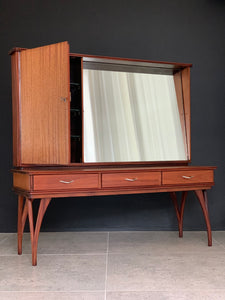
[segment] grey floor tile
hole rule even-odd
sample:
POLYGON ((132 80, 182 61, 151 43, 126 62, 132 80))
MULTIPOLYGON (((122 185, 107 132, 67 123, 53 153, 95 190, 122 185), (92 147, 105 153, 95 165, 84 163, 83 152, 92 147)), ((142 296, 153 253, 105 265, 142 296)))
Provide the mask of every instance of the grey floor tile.
POLYGON ((0 246, 1 244, 1 243, 5 241, 10 235, 16 235, 13 233, 0 233, 0 246))
POLYGON ((97 253, 106 253, 107 249, 107 241, 108 233, 106 232, 55 232, 53 233, 41 233, 39 238, 38 253, 45 254, 58 254, 56 253, 65 254, 82 254, 87 253, 85 254, 92 253, 90 254, 97 253))
POLYGON ((17 253, 17 234, 13 233, 0 233, 0 255, 16 255, 17 253))
POLYGON ((225 298, 225 290, 217 291, 219 290, 215 290, 213 291, 170 291, 165 292, 161 291, 151 292, 108 292, 107 295, 107 300, 224 300, 225 298))
POLYGON ((3 300, 104 300, 104 292, 20 292, 16 291, 18 292, 0 292, 0 299, 3 300))
POLYGON ((225 231, 214 231, 213 234, 215 241, 222 245, 224 248, 225 246, 225 231))
POLYGON ((31 300, 41 299, 54 300, 62 299, 87 300, 148 300, 180 299, 185 300, 209 300, 225 299, 225 232, 213 232, 213 247, 207 247, 207 232, 184 232, 184 238, 179 240, 177 232, 165 232, 109 232, 109 248, 108 263, 106 267, 107 249, 107 239, 108 233, 102 232, 81 232, 41 233, 39 241, 38 267, 31 267, 30 234, 25 232, 23 244, 24 253, 21 257, 17 255, 17 234, 0 234, 0 299, 31 300), (107 298, 104 298, 107 267, 107 298))
MULTIPOLYGON (((213 253, 216 251, 224 251, 223 247, 214 239, 212 247, 208 247, 207 242, 207 236, 206 232, 193 232, 195 231, 184 232, 183 238, 178 238, 178 232, 172 231, 153 231, 143 232, 140 231, 136 232, 109 232, 109 253, 146 253, 166 255, 175 253, 180 253, 201 252, 213 253)), ((225 243, 225 237, 224 240, 225 243)))
POLYGON ((38 255, 38 264, 35 268, 31 266, 31 255, 23 255, 21 256, 0 256, 0 291, 88 291, 105 290, 105 269, 106 255, 38 255))
MULTIPOLYGON (((70 254, 99 253, 106 253, 107 247, 107 238, 108 234, 105 232, 50 232, 52 233, 41 232, 39 237, 38 246, 38 254, 70 254)), ((1 240, 1 234, 0 237, 0 255, 12 255, 17 254, 17 234, 4 234, 1 240)), ((23 254, 31 253, 30 233, 25 233, 23 237, 23 254)))
POLYGON ((193 254, 183 253, 165 256, 166 255, 138 254, 110 254, 108 261, 107 290, 110 291, 158 291, 162 290, 169 291, 176 291, 178 287, 183 290, 189 290, 220 289, 224 289, 225 285, 225 276, 221 275, 225 273, 225 255, 221 251, 221 255, 219 253, 204 254, 193 254))

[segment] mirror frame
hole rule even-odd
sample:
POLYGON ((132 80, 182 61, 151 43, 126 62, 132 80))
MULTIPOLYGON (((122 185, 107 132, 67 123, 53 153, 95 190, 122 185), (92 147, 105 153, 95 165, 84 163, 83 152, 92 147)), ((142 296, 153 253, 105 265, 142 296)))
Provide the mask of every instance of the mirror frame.
MULTIPOLYGON (((163 72, 164 75, 168 70, 168 74, 174 73, 175 86, 176 90, 178 103, 178 107, 180 114, 184 114, 181 119, 185 121, 181 123, 183 134, 186 134, 186 139, 183 140, 187 142, 185 146, 187 150, 187 160, 167 161, 149 161, 127 162, 84 162, 84 144, 83 133, 84 125, 82 120, 82 163, 70 163, 70 165, 83 166, 83 167, 88 166, 106 166, 106 167, 110 166, 114 167, 123 166, 165 166, 169 166, 186 165, 191 162, 191 140, 190 107, 190 69, 193 64, 185 63, 164 62, 145 60, 113 57, 99 56, 71 53, 70 58, 81 57, 81 78, 83 78, 83 74, 84 64, 87 62, 95 64, 104 63, 117 65, 119 64, 124 66, 131 65, 138 68, 138 66, 150 68, 154 73, 159 74, 163 72), (181 78, 181 84, 177 82, 180 80, 180 79, 177 78, 181 78)), ((83 84, 81 79, 82 92, 81 94, 82 110, 83 114, 83 84)))

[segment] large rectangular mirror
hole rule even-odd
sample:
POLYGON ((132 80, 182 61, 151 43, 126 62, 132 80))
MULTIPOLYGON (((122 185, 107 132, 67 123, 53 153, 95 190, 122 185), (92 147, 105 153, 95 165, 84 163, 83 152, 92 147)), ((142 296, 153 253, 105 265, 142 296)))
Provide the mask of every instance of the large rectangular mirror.
POLYGON ((173 71, 166 72, 154 70, 145 66, 131 66, 127 65, 123 66, 114 64, 101 64, 85 63, 83 71, 83 98, 84 162, 132 162, 155 161, 178 161, 187 160, 187 147, 182 93, 181 80, 180 75, 175 75, 173 71))

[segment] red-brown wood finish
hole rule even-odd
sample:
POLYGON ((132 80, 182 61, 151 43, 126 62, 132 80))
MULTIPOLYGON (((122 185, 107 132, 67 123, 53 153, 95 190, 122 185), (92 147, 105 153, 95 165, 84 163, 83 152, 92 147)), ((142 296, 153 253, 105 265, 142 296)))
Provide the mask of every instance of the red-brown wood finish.
POLYGON ((135 172, 130 172, 122 173, 124 172, 112 173, 103 173, 102 176, 102 187, 105 188, 114 188, 119 187, 117 188, 126 187, 131 188, 135 187, 148 186, 160 186, 161 184, 161 172, 138 172, 138 170, 135 172))
POLYGON ((12 55, 12 66, 13 70, 12 74, 13 102, 13 107, 15 101, 15 107, 13 110, 13 126, 15 133, 14 144, 14 156, 15 166, 19 166, 23 164, 68 164, 70 161, 70 140, 69 136, 70 132, 69 127, 70 121, 69 108, 70 104, 69 81, 69 46, 67 42, 16 52, 12 55))
MULTIPOLYGON (((127 61, 140 62, 144 62, 150 64, 155 67, 160 67, 163 65, 166 67, 173 69, 178 68, 192 67, 192 64, 190 63, 183 63, 173 62, 159 61, 155 61, 143 59, 129 58, 113 57, 107 56, 95 55, 76 53, 70 53, 69 56, 74 57, 83 57, 96 58, 103 59, 127 61)), ((13 55, 16 52, 20 52, 24 50, 26 50, 29 48, 13 47, 8 53, 9 55, 13 55)))
POLYGON ((38 213, 37 219, 35 227, 34 228, 33 209, 32 204, 32 200, 27 198, 26 201, 26 202, 28 209, 28 214, 30 230, 31 239, 32 253, 32 264, 33 266, 37 265, 37 255, 38 239, 42 221, 47 208, 51 200, 51 198, 44 198, 40 200, 39 208, 38 213))
POLYGON ((150 65, 152 67, 163 67, 171 69, 180 69, 188 67, 192 67, 192 64, 190 63, 183 63, 171 62, 159 61, 155 61, 142 59, 128 58, 114 57, 95 55, 84 54, 76 53, 70 53, 70 56, 73 57, 86 57, 96 59, 94 58, 99 59, 113 60, 124 61, 142 63, 146 63, 150 65))
POLYGON ((31 50, 23 48, 15 48, 10 52, 12 65, 12 91, 13 113, 13 166, 13 189, 18 195, 18 254, 22 254, 22 240, 25 223, 28 216, 30 229, 32 252, 32 265, 37 265, 37 255, 38 239, 42 221, 48 206, 52 198, 98 195, 114 195, 165 192, 169 192, 173 202, 178 222, 179 237, 183 237, 183 219, 185 203, 188 191, 194 191, 200 203, 205 219, 208 236, 208 245, 212 246, 212 239, 208 208, 206 191, 214 185, 214 173, 215 167, 203 167, 187 166, 191 159, 190 106, 190 70, 191 64, 163 62, 145 60, 109 57, 69 53, 69 46, 67 42, 38 48, 31 50), (70 77, 68 68, 70 57, 81 57, 81 76, 83 71, 83 59, 103 62, 128 64, 146 66, 146 63, 153 71, 157 68, 167 73, 173 74, 183 135, 187 150, 187 159, 183 161, 137 162, 93 163, 83 163, 83 150, 82 151, 82 163, 71 163, 70 159, 71 155, 70 139, 69 135, 70 131, 69 90, 70 77), (33 211, 33 202, 40 198, 37 220, 34 220, 33 211), (64 99, 56 111, 54 105, 54 96, 64 99), (36 143, 35 137, 38 133, 42 147, 38 153, 37 149, 40 145, 36 143), (181 203, 178 205, 177 192, 182 192, 181 203), (37 86, 32 83, 30 78, 34 78, 37 72, 37 86), (50 59, 53 63, 50 75, 48 66, 50 59), (55 95, 55 89, 60 91, 60 95, 55 95), (39 127, 33 126, 39 121, 39 127), (44 95, 48 95, 43 103, 44 95), (42 66, 45 71, 41 72, 42 66))
POLYGON ((183 92, 182 85, 182 71, 178 71, 180 72, 177 72, 173 75, 174 79, 175 88, 177 99, 177 103, 180 117, 180 121, 182 130, 184 145, 185 145, 186 155, 187 159, 190 160, 188 148, 187 136, 186 129, 186 121, 187 121, 185 117, 184 104, 183 92))
POLYGON ((18 254, 21 255, 22 253, 22 240, 24 228, 25 223, 27 214, 27 206, 24 207, 24 197, 21 195, 19 195, 18 198, 18 223, 17 227, 18 235, 17 234, 18 240, 18 254))
MULTIPOLYGON (((190 105, 190 68, 192 64, 169 62, 163 62, 140 59, 133 59, 82 54, 68 53, 67 58, 64 57, 65 63, 69 61, 69 57, 81 57, 81 74, 83 71, 83 57, 99 60, 108 60, 112 62, 116 61, 128 63, 145 63, 151 68, 156 68, 172 70, 175 74, 175 79, 177 73, 180 73, 182 78, 183 93, 183 97, 185 97, 186 112, 184 115, 184 121, 181 122, 183 133, 188 136, 183 138, 187 141, 188 156, 186 161, 167 161, 153 162, 149 161, 145 162, 134 162, 106 163, 108 162, 97 164, 104 166, 116 165, 125 166, 130 164, 145 165, 160 165, 158 166, 186 164, 190 161, 190 114, 188 108, 190 105), (187 133, 184 127, 186 123, 187 128, 187 133)), ((26 152, 27 147, 25 147, 23 141, 16 139, 14 152, 14 158, 15 162, 14 166, 23 166, 21 167, 40 165, 69 164, 73 166, 75 165, 68 160, 71 156, 70 138, 66 138, 67 142, 62 141, 62 137, 60 137, 61 141, 56 146, 55 155, 53 149, 47 149, 42 153, 37 150, 39 143, 35 146, 31 152, 26 152), (67 145, 66 156, 65 153, 58 158, 59 153, 62 151, 60 145, 67 145), (48 156, 44 159, 41 157, 48 156)), ((68 44, 66 42, 53 45, 41 47, 35 49, 17 48, 12 49, 9 53, 12 55, 12 67, 14 71, 15 69, 13 61, 13 56, 17 57, 17 62, 19 66, 23 64, 21 60, 24 56, 27 59, 28 54, 33 51, 45 51, 42 49, 53 49, 57 47, 61 44, 68 44)), ((18 138, 23 138, 23 135, 28 136, 26 132, 28 126, 24 126, 25 128, 21 128, 21 122, 25 122, 28 113, 24 113, 21 110, 23 106, 21 100, 23 98, 20 94, 20 104, 18 108, 24 116, 19 118, 18 122, 13 122, 16 123, 14 132, 18 131, 19 133, 18 138)), ((17 78, 14 81, 23 93, 23 80, 21 78, 24 73, 20 67, 17 78)), ((44 63, 44 56, 40 55, 39 62, 32 58, 32 62, 36 62, 38 66, 44 63)), ((29 135, 28 143, 35 143, 34 134, 29 135)), ((31 76, 30 71, 25 73, 25 78, 30 78, 31 76)), ((67 79, 69 87, 69 70, 64 77, 67 79)), ((66 122, 69 127, 69 110, 67 110, 67 115, 68 117, 66 122)), ((87 166, 88 165, 95 165, 95 163, 82 163, 81 165, 87 166)), ((37 117, 33 119, 41 119, 41 126, 43 126, 43 121, 41 117, 37 117)), ((49 93, 47 89, 42 87, 42 91, 49 93)), ((49 57, 53 55, 55 51, 50 52, 49 57)), ((44 97, 37 93, 38 97, 42 99, 44 97)), ((50 145, 55 143, 56 137, 53 138, 54 143, 49 143, 50 145)), ((26 94, 30 89, 25 88, 26 94)), ((45 77, 45 72, 43 72, 41 76, 45 77)), ((62 128, 62 121, 58 127, 62 128)), ((56 71, 55 66, 53 66, 52 70, 56 71)), ((45 134, 50 130, 44 130, 45 134)), ((39 112, 39 108, 35 111, 39 112)), ((33 125, 33 121, 29 123, 33 125)), ((46 128, 49 126, 45 126, 42 128, 46 128)), ((26 143, 27 139, 23 139, 26 143)), ((83 149, 82 151, 82 157, 83 155, 83 149)), ((51 124, 51 119, 49 121, 51 124)))
MULTIPOLYGON (((212 246, 212 235, 210 222, 208 210, 208 205, 207 194, 206 190, 196 190, 194 191, 198 199, 202 209, 206 224, 207 229, 208 241, 208 246, 212 246)), ((170 194, 174 205, 177 217, 179 230, 179 237, 183 237, 183 220, 184 208, 187 195, 187 191, 186 191, 182 193, 182 198, 180 208, 179 207, 177 199, 177 196, 175 192, 171 192, 170 194)))
POLYGON ((13 166, 17 166, 21 165, 21 150, 19 146, 17 146, 21 144, 20 141, 21 139, 19 127, 20 119, 20 87, 19 83, 20 63, 19 65, 20 57, 20 52, 15 52, 11 57, 11 62, 12 84, 12 112, 13 134, 13 166))
POLYGON ((185 171, 179 171, 181 170, 175 171, 166 171, 162 173, 162 181, 163 185, 168 185, 181 184, 186 185, 193 184, 206 183, 208 182, 213 184, 214 178, 213 170, 205 170, 203 173, 202 170, 188 170, 188 169, 185 171))
POLYGON ((212 239, 211 226, 209 216, 208 210, 207 195, 205 190, 196 190, 194 191, 200 203, 202 209, 206 224, 207 228, 208 238, 208 246, 212 246, 212 239))
POLYGON ((179 237, 183 237, 183 221, 184 207, 188 191, 195 191, 203 211, 206 223, 208 235, 208 245, 212 246, 212 237, 207 204, 206 190, 211 188, 214 184, 213 171, 215 167, 198 167, 184 166, 183 167, 123 168, 73 168, 45 168, 33 168, 21 170, 13 170, 13 175, 18 178, 18 174, 23 175, 23 178, 29 177, 30 186, 26 186, 22 180, 20 180, 21 187, 17 185, 13 188, 19 195, 18 218, 18 253, 22 254, 22 236, 27 214, 28 213, 31 234, 32 254, 32 264, 37 265, 37 247, 39 234, 43 217, 51 198, 64 197, 96 195, 113 195, 164 192, 170 192, 171 197, 174 205, 178 222, 179 233, 179 237), (35 230, 34 224, 32 204, 35 199, 41 199, 35 230), (181 204, 179 208, 176 191, 182 191, 181 204), (194 180, 191 180, 182 178, 182 174, 189 176, 194 174, 194 180), (23 200, 26 196, 26 202, 23 209, 23 200), (166 182, 169 177, 173 179, 166 182), (166 173, 166 180, 163 178, 166 173))
POLYGON ((189 162, 191 159, 191 124, 190 105, 190 67, 186 67, 188 68, 185 68, 181 71, 182 77, 183 98, 184 104, 184 114, 185 118, 186 136, 187 146, 188 156, 189 162))
POLYGON ((183 191, 185 192, 182 192, 182 196, 180 208, 179 207, 176 193, 175 192, 171 192, 170 195, 172 199, 174 205, 177 218, 178 222, 179 233, 179 237, 183 237, 183 220, 184 208, 187 195, 187 191, 183 191))
POLYGON ((67 189, 65 190, 72 189, 83 189, 98 188, 98 174, 85 174, 79 173, 81 174, 63 174, 53 175, 55 174, 49 175, 38 175, 33 177, 33 186, 34 190, 60 190, 67 189))

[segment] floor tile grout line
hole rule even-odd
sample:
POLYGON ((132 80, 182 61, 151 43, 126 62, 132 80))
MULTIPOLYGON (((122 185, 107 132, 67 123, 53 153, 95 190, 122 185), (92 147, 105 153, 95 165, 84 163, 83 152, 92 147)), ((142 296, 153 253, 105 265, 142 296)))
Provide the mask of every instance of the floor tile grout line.
MULTIPOLYGON (((68 256, 81 256, 85 257, 92 256, 108 256, 109 254, 113 256, 122 255, 127 255, 128 251, 117 251, 119 252, 115 252, 93 253, 66 253, 62 254, 60 253, 50 254, 38 253, 39 258, 40 257, 52 257, 59 256, 57 257, 68 256)), ((135 254, 142 255, 153 255, 156 257, 168 256, 173 257, 177 257, 178 253, 174 252, 162 252, 158 251, 157 253, 152 251, 151 252, 147 251, 139 252, 133 251, 135 252, 130 251, 129 253, 132 255, 137 255, 135 254)), ((195 250, 197 251, 183 251, 183 254, 190 255, 192 255, 207 254, 212 252, 204 251, 199 251, 195 250)), ((9 257, 18 257, 18 254, 0 254, 0 258, 9 257)), ((222 249, 215 252, 213 253, 218 254, 224 254, 225 248, 225 247, 221 246, 222 249)), ((20 256, 23 257, 30 257, 31 253, 24 253, 20 256)))
MULTIPOLYGON (((99 253, 95 252, 97 253, 65 253, 61 254, 63 253, 48 254, 42 253, 38 253, 38 256, 104 256, 107 254, 104 252, 99 253)), ((18 257, 18 256, 17 252, 16 254, 0 254, 0 257, 18 257)), ((30 253, 24 253, 20 256, 22 257, 25 256, 29 256, 32 254, 30 253)))
MULTIPOLYGON (((60 293, 58 294, 67 293, 103 293, 106 291, 101 289, 97 290, 88 290, 84 289, 78 290, 80 289, 76 290, 64 290, 60 291, 56 290, 0 290, 0 294, 3 293, 60 293)), ((136 292, 134 293, 151 292, 173 292, 190 291, 190 288, 170 288, 172 289, 166 288, 168 289, 139 289, 141 290, 135 289, 125 289, 107 290, 107 293, 116 293, 127 292, 131 293, 136 292)), ((204 289, 204 292, 219 291, 225 291, 225 288, 211 288, 207 289, 204 289)), ((201 292, 202 290, 203 289, 196 288, 192 288, 191 291, 197 292, 201 292)))
POLYGON ((106 291, 102 290, 88 290, 83 289, 79 290, 67 290, 63 291, 53 290, 41 290, 13 290, 15 291, 9 290, 0 290, 0 294, 3 293, 39 293, 37 294, 42 293, 57 293, 61 294, 66 293, 97 293, 103 293, 106 291))
POLYGON ((109 246, 109 231, 107 234, 107 244, 106 255, 106 259, 105 274, 105 287, 104 296, 104 300, 106 300, 107 294, 106 287, 107 289, 107 277, 108 273, 107 275, 108 271, 108 262, 109 246))
MULTIPOLYGON (((168 289, 142 289, 138 290, 128 289, 110 290, 107 290, 107 293, 140 293, 147 292, 151 293, 160 292, 190 292, 190 288, 170 288, 172 289, 166 288, 168 289)), ((213 288, 209 289, 204 289, 204 292, 223 291, 225 291, 225 288, 213 288)), ((202 292, 202 289, 196 288, 192 288, 191 291, 196 292, 202 292)))

